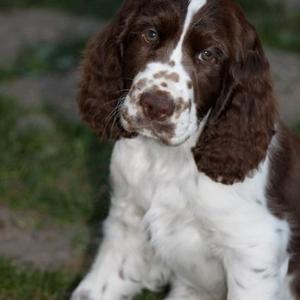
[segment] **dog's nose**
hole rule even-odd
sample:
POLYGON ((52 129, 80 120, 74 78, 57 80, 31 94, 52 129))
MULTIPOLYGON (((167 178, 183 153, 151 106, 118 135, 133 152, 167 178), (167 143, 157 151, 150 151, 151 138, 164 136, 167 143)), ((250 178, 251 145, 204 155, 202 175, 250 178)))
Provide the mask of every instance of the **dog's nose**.
POLYGON ((162 121, 171 116, 174 112, 175 107, 174 102, 169 95, 165 92, 155 91, 157 92, 146 92, 141 95, 140 102, 141 105, 145 116, 152 120, 162 121))

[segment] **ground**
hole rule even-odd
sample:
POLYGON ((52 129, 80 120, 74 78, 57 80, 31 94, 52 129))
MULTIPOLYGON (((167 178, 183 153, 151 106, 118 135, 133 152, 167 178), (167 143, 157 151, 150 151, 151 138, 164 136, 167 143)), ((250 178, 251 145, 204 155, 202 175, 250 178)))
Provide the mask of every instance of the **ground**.
MULTIPOLYGON (((0 145, 0 271, 0 300, 45 300, 64 299, 87 267, 100 240, 100 222, 106 214, 109 201, 108 164, 112 145, 99 142, 89 130, 80 123, 75 99, 79 56, 88 36, 101 29, 105 21, 99 21, 99 18, 73 15, 61 10, 38 8, 20 9, 0 13, 0 145)), ((267 54, 270 60, 282 116, 286 123, 295 128, 300 120, 300 57, 297 53, 298 41, 278 38, 280 50, 271 48, 272 43, 267 43, 267 54)), ((160 299, 160 296, 145 294, 140 299, 160 299)))

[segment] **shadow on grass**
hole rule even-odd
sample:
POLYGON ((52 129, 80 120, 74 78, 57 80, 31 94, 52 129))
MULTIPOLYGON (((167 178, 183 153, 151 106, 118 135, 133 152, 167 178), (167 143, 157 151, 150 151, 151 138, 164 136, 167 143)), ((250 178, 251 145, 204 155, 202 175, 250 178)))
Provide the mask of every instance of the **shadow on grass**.
POLYGON ((88 171, 89 181, 91 185, 91 189, 92 213, 88 222, 90 229, 90 240, 86 252, 86 258, 84 266, 86 270, 91 264, 96 254, 102 238, 102 224, 108 214, 110 203, 110 194, 109 171, 109 165, 112 148, 112 144, 103 142, 100 142, 94 135, 89 137, 89 141, 87 144, 86 155, 85 159, 88 171))

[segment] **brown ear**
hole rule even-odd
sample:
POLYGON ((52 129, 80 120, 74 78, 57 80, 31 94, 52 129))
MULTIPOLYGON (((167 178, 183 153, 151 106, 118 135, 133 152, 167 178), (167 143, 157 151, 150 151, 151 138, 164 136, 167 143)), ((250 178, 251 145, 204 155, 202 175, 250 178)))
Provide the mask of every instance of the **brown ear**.
POLYGON ((114 21, 105 28, 103 32, 95 36, 89 43, 85 51, 82 67, 82 76, 79 87, 78 103, 82 118, 101 138, 117 140, 120 136, 126 136, 126 132, 120 127, 118 116, 118 108, 123 94, 122 63, 122 41, 127 32, 130 21, 135 11, 134 7, 136 1, 132 0, 127 0, 121 9, 114 21))
POLYGON ((272 85, 268 62, 265 56, 260 42, 254 29, 251 26, 252 41, 245 42, 246 49, 242 50, 235 61, 229 63, 229 68, 225 84, 222 92, 213 109, 206 126, 193 151, 198 169, 203 172, 214 180, 226 184, 233 184, 234 182, 243 181, 245 177, 257 169, 260 163, 266 156, 268 146, 274 133, 274 126, 276 111, 272 85))

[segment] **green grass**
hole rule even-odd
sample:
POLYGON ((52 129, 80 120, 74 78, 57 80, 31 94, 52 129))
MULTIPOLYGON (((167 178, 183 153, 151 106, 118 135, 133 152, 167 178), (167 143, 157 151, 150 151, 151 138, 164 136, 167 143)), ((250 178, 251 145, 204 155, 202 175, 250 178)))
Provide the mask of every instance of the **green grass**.
MULTIPOLYGON (((108 204, 108 166, 111 150, 111 144, 100 144, 91 132, 83 126, 69 123, 48 108, 41 110, 25 108, 12 99, 1 96, 0 101, 0 133, 1 137, 0 148, 0 183, 0 203, 25 212, 34 212, 51 223, 74 223, 98 221, 106 215, 108 204), (43 124, 38 116, 46 117, 49 123, 43 124), (39 120, 40 124, 34 120, 39 120)), ((21 265, 0 257, 0 300, 59 300, 68 299, 67 295, 80 278, 67 270, 60 270, 53 272, 44 272, 33 269, 30 265, 21 265)), ((159 300, 161 296, 145 292, 135 300, 159 300)), ((42 220, 39 216, 38 221, 42 220)))
POLYGON ((44 272, 31 269, 29 266, 18 266, 10 261, 0 258, 0 300, 61 300, 65 298, 68 290, 71 286, 74 279, 71 275, 63 271, 49 272, 44 272))
POLYGON ((21 76, 33 76, 37 77, 50 72, 65 72, 77 66, 83 49, 86 43, 87 39, 83 39, 54 44, 44 43, 25 49, 11 66, 4 68, 0 68, 0 80, 11 80, 21 76))
POLYGON ((102 216, 107 206, 107 193, 108 189, 107 178, 108 168, 111 146, 107 144, 100 144, 89 130, 83 126, 70 124, 61 117, 54 113, 50 109, 41 111, 23 108, 10 98, 0 97, 0 133, 1 137, 0 148, 0 183, 0 202, 17 209, 38 211, 41 215, 49 216, 58 220, 69 221, 89 221, 95 210, 96 202, 102 216), (95 172, 99 173, 96 180, 90 180, 96 177, 95 172))
MULTIPOLYGON (((46 272, 36 270, 27 265, 21 265, 0 257, 0 300, 67 300, 79 279, 75 274, 75 276, 65 270, 46 272)), ((145 292, 139 296, 134 300, 157 300, 162 299, 162 295, 145 292)))

